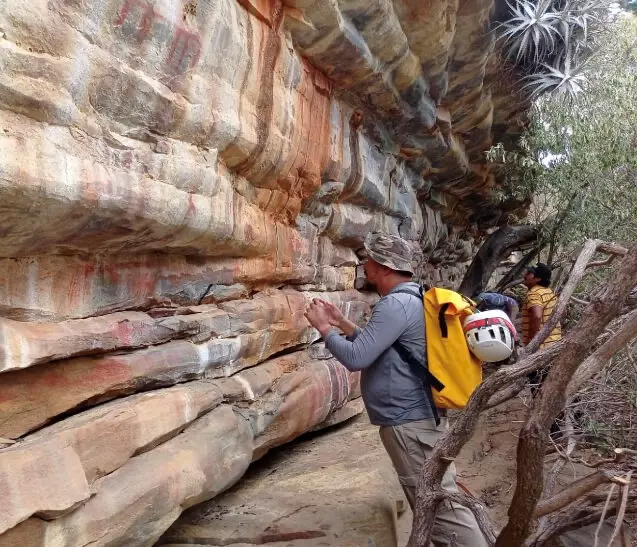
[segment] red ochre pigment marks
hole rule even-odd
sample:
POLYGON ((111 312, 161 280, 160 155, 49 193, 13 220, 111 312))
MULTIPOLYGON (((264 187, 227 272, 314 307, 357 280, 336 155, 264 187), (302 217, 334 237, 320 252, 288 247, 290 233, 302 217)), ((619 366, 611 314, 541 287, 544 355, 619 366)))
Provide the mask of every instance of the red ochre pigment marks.
POLYGON ((256 110, 259 114, 257 126, 257 145, 249 157, 236 167, 236 171, 244 176, 256 162, 265 148, 269 134, 273 108, 273 94, 275 70, 281 47, 281 38, 279 34, 279 28, 283 18, 283 3, 279 0, 274 5, 272 11, 272 28, 268 31, 263 56, 262 80, 256 110))
POLYGON ((167 44, 168 52, 165 59, 165 67, 172 72, 181 74, 195 66, 199 59, 201 52, 201 41, 199 36, 178 23, 171 21, 156 11, 154 5, 146 0, 125 0, 115 22, 114 26, 119 28, 123 36, 135 39, 139 45, 149 40, 167 44))

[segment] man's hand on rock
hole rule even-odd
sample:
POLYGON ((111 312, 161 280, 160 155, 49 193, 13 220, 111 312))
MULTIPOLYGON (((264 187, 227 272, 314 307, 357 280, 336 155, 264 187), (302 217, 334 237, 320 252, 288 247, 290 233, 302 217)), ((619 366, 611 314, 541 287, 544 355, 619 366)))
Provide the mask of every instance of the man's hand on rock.
POLYGON ((335 327, 342 328, 345 318, 343 314, 338 307, 331 303, 320 299, 314 299, 313 303, 314 302, 320 303, 323 307, 327 315, 328 320, 330 324, 335 327))
POLYGON ((318 299, 314 299, 307 309, 304 315, 311 325, 318 330, 321 336, 325 337, 327 333, 332 327, 330 321, 330 317, 322 301, 318 299))

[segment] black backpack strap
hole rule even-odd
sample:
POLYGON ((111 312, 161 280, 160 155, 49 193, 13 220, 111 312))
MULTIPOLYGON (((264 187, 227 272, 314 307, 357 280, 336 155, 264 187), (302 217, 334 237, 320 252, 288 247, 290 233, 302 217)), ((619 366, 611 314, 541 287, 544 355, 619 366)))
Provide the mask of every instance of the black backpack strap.
POLYGON ((412 353, 402 344, 396 340, 392 346, 398 353, 402 360, 408 363, 412 369, 418 376, 423 378, 434 389, 439 392, 443 390, 445 386, 435 375, 433 375, 425 365, 414 357, 412 353))
POLYGON ((438 316, 439 324, 440 329, 442 338, 448 338, 448 329, 446 321, 446 312, 449 306, 449 303, 445 303, 441 305, 438 316))
POLYGON ((444 385, 434 376, 422 362, 418 361, 408 349, 398 341, 391 345, 396 351, 404 362, 408 363, 413 373, 422 381, 425 394, 430 405, 436 425, 440 425, 440 417, 433 398, 432 387, 438 391, 444 390, 444 385))
MULTIPOLYGON (((425 363, 417 359, 403 344, 396 340, 392 345, 404 362, 408 363, 414 374, 422 380, 425 393, 432 409, 436 425, 440 425, 440 419, 438 411, 433 399, 432 388, 439 392, 443 390, 445 386, 436 376, 431 373, 425 363)), ((423 304, 424 291, 421 285, 419 293, 408 289, 401 289, 393 292, 390 294, 408 294, 420 299, 423 304)))

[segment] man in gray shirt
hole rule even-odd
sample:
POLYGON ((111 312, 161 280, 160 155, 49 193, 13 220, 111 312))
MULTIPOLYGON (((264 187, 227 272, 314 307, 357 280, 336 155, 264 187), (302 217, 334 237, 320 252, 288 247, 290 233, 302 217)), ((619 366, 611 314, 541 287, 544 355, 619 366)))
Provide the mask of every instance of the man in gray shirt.
MULTIPOLYGON (((337 307, 320 299, 315 299, 306 312, 307 319, 321 334, 329 351, 350 371, 361 371, 361 390, 366 409, 372 423, 379 426, 380 437, 391 459, 410 506, 414 510, 416 489, 421 468, 436 442, 449 426, 445 417, 437 424, 437 413, 431 404, 430 387, 425 378, 426 348, 423 306, 419 285, 411 281, 413 275, 412 252, 408 243, 399 237, 376 233, 370 233, 364 243, 368 256, 363 266, 368 282, 376 288, 381 298, 376 305, 368 324, 362 329, 344 317, 337 307), (422 372, 403 359, 405 349, 422 364, 422 372), (339 335, 337 328, 345 334, 346 339, 339 335), (404 348, 400 352, 397 343, 404 348)), ((486 547, 486 542, 472 513, 465 507, 445 501, 437 512, 432 540, 436 546, 457 545, 471 547, 486 547)), ((457 492, 455 468, 452 464, 443 478, 442 487, 451 492, 457 492)))

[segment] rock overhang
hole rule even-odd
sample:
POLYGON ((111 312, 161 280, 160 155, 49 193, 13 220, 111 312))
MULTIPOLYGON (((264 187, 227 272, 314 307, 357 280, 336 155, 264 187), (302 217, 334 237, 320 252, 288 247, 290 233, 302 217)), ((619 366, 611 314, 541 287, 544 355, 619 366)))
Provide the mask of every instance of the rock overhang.
POLYGON ((46 545, 47 537, 71 545, 99 544, 107 527, 108 541, 135 546, 161 534, 185 508, 217 494, 239 478, 251 460, 310 429, 337 422, 360 411, 358 374, 349 374, 321 346, 302 314, 310 299, 319 295, 339 306, 351 320, 362 325, 376 298, 365 291, 357 253, 367 232, 377 229, 403 236, 420 252, 422 277, 432 284, 455 286, 486 229, 503 221, 510 207, 494 205, 489 192, 500 184, 484 153, 493 141, 514 141, 526 111, 500 67, 490 28, 492 2, 484 0, 285 0, 34 0, 1 4, 0 19, 0 437, 17 439, 7 447, 0 441, 0 478, 23 488, 32 462, 39 469, 34 488, 18 496, 0 491, 8 519, 1 523, 0 545, 46 545), (214 463, 227 444, 227 468, 214 463))

